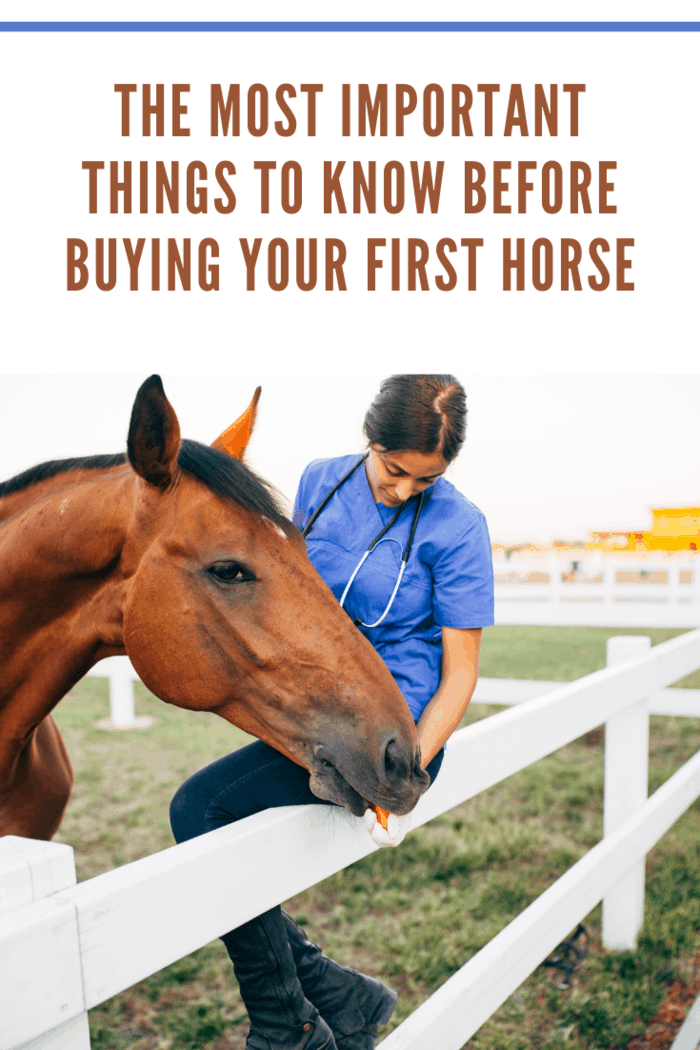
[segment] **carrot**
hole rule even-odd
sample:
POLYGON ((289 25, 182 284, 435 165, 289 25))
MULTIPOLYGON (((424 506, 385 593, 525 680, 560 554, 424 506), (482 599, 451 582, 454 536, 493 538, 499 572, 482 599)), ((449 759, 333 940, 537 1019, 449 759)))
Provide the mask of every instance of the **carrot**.
POLYGON ((388 819, 389 815, 388 811, 383 809, 378 806, 374 806, 375 811, 380 824, 386 830, 388 830, 388 819))

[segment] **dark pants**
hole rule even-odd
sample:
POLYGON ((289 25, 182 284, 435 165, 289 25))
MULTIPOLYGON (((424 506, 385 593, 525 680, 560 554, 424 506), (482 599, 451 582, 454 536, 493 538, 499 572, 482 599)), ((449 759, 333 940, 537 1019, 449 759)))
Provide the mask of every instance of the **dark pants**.
MULTIPOLYGON (((262 741, 256 741, 216 761, 192 776, 177 790, 170 807, 171 825, 175 839, 180 843, 269 808, 322 802, 309 789, 310 773, 262 741)), ((440 750, 427 767, 432 783, 439 772, 444 753, 440 750)), ((224 934, 222 939, 232 957, 237 930, 224 934)))

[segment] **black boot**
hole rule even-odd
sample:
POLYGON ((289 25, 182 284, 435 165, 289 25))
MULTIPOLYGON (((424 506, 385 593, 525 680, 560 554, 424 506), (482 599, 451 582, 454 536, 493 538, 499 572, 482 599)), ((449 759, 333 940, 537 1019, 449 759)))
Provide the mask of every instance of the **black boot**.
POLYGON ((234 965, 234 969, 250 1021, 250 1030, 246 1045, 251 1050, 337 1050, 331 1029, 304 995, 297 974, 287 934, 287 927, 282 918, 281 910, 278 906, 222 937, 234 965))
POLYGON ((377 1034, 377 1025, 388 1023, 396 1004, 398 994, 378 980, 341 965, 324 954, 321 948, 307 937, 303 930, 286 912, 282 911, 288 937, 300 983, 305 996, 321 1013, 334 1032, 337 1050, 374 1050, 377 1034))

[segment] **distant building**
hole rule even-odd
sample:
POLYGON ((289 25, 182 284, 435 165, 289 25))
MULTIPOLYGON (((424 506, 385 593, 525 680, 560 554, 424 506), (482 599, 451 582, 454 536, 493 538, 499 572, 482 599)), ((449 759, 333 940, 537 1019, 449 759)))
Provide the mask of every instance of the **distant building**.
POLYGON ((694 551, 700 549, 700 507, 652 508, 652 531, 598 531, 590 533, 586 548, 590 550, 615 551, 694 551))
POLYGON ((496 558, 504 558, 507 562, 514 555, 530 554, 537 553, 543 553, 550 549, 548 544, 539 543, 535 541, 531 541, 518 544, 503 544, 499 542, 492 543, 492 552, 496 558))
POLYGON ((556 539, 549 542, 528 541, 520 543, 503 544, 497 541, 492 543, 491 548, 494 555, 508 560, 515 555, 544 554, 553 551, 585 550, 588 546, 584 540, 569 541, 556 539))

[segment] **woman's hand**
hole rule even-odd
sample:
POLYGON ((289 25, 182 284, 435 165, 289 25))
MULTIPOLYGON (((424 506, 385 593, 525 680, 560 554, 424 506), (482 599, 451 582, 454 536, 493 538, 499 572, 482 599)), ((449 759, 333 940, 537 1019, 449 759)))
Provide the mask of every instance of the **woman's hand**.
POLYGON ((369 808, 365 812, 364 817, 367 829, 374 842, 379 846, 398 846, 410 829, 412 815, 398 816, 389 813, 386 829, 381 825, 374 810, 369 808))

